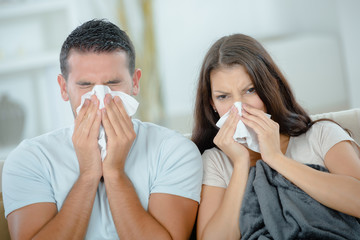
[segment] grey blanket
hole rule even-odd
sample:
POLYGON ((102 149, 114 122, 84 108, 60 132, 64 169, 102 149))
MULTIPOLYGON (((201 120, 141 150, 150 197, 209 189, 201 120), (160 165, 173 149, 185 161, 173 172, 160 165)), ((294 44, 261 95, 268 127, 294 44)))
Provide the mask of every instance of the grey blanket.
MULTIPOLYGON (((338 240, 360 239, 360 221, 356 218, 339 212, 329 208, 319 203, 289 181, 280 174, 273 170, 264 162, 259 160, 255 167, 251 168, 240 213, 240 227, 242 239, 265 239, 285 240, 294 239, 340 239, 338 240)), ((310 165, 309 166, 321 171, 327 171, 322 166, 310 165)))

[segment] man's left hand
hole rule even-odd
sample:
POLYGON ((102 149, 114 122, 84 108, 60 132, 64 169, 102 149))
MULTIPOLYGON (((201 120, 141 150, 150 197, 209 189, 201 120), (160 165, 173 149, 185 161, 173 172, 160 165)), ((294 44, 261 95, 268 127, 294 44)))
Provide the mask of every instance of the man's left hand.
POLYGON ((112 99, 112 95, 108 94, 104 98, 105 107, 102 111, 102 121, 107 137, 107 154, 104 160, 103 165, 103 172, 109 172, 120 173, 124 171, 125 162, 129 151, 134 141, 136 136, 131 119, 128 115, 120 98, 121 97, 116 96, 112 99))

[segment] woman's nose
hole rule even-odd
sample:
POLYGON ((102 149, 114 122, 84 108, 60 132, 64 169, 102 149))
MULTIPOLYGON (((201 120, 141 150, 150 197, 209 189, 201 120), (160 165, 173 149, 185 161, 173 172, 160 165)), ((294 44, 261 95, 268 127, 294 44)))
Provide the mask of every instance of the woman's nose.
POLYGON ((234 101, 233 104, 236 102, 243 102, 241 97, 239 95, 238 97, 234 97, 234 101))

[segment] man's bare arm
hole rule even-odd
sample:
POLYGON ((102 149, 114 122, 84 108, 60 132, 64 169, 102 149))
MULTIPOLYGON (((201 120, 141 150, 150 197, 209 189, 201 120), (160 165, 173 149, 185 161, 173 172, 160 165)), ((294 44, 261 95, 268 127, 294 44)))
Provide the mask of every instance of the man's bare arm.
POLYGON ((79 163, 80 172, 79 177, 73 186, 59 212, 57 212, 57 206, 53 203, 39 203, 26 206, 9 214, 8 219, 9 228, 12 239, 84 239, 91 214, 98 185, 102 174, 100 153, 97 143, 97 136, 99 131, 101 120, 101 115, 98 109, 99 104, 96 98, 92 98, 91 102, 87 99, 75 120, 75 125, 72 139, 79 163))
POLYGON ((86 232, 92 209, 99 180, 82 176, 81 175, 73 187, 59 212, 57 212, 57 206, 53 203, 38 203, 29 205, 19 209, 9 214, 7 219, 10 233, 12 239, 80 239, 84 239, 86 232))

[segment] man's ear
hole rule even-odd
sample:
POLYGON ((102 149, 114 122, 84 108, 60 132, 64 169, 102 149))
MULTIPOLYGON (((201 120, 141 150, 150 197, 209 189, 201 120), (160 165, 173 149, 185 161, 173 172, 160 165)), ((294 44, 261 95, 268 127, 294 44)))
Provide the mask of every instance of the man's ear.
POLYGON ((141 76, 141 69, 135 69, 135 71, 132 78, 132 84, 133 86, 132 95, 136 96, 139 93, 140 89, 140 84, 139 84, 141 76))
POLYGON ((69 99, 69 97, 67 89, 67 83, 65 79, 62 74, 59 74, 57 78, 58 83, 60 87, 60 89, 61 95, 64 101, 68 101, 69 99))

